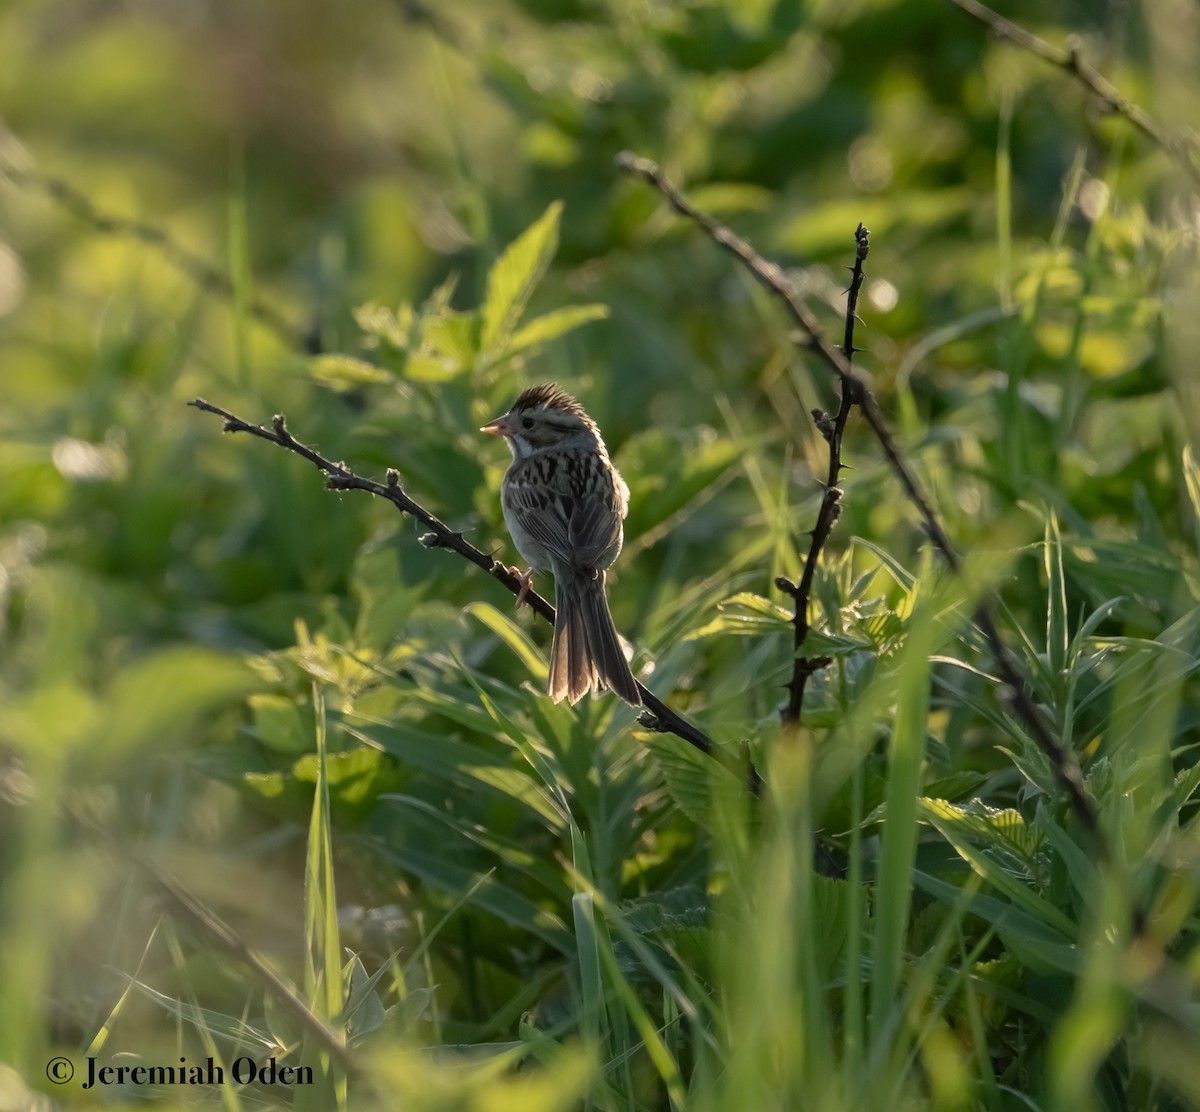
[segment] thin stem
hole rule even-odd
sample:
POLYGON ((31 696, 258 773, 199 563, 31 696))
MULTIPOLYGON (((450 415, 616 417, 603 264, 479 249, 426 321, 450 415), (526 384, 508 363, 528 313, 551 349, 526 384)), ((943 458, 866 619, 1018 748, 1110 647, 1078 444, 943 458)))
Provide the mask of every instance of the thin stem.
MULTIPOLYGON (((794 584, 782 577, 776 582, 779 587, 794 598, 794 664, 787 703, 780 713, 786 725, 799 724, 808 678, 831 662, 829 657, 805 657, 799 653, 810 629, 808 614, 819 557, 841 513, 842 491, 838 484, 841 469, 841 445, 849 416, 856 403, 854 392, 843 387, 839 408, 835 416, 814 409, 813 417, 828 445, 828 466, 825 489, 799 583, 794 584)), ((855 232, 856 252, 847 300, 842 351, 848 363, 855 350, 853 342, 858 299, 865 276, 863 264, 869 251, 869 231, 861 222, 855 232)))
POLYGON ((1002 16, 978 0, 949 0, 953 5, 987 25, 993 34, 1065 71, 1090 92, 1110 111, 1126 119, 1171 157, 1188 175, 1194 186, 1200 186, 1200 167, 1196 162, 1197 143, 1193 136, 1172 133, 1145 110, 1123 94, 1083 58, 1077 41, 1069 40, 1066 47, 1056 47, 1019 25, 1002 16))

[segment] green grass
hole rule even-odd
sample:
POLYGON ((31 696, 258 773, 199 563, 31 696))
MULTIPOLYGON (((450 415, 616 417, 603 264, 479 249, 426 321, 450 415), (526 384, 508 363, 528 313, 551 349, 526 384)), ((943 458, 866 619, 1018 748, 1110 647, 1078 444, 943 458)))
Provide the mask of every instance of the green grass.
MULTIPOLYGON (((0 1106, 77 1108, 679 1110, 900 1108, 1094 1110, 1198 1108, 1200 497, 1188 356, 1196 287, 1188 202, 1162 157, 1110 119, 1090 135, 1073 85, 961 23, 884 4, 846 11, 782 4, 760 14, 715 1, 667 12, 537 3, 488 8, 489 32, 453 45, 384 11, 260 10, 257 22, 192 30, 131 14, 80 27, 60 62, 31 63, 50 27, 31 1, 3 15, 1 111, 43 169, 82 187, 95 210, 157 223, 229 278, 229 294, 199 287, 149 242, 10 182, 1 196, 24 289, 0 328, 0 1106), (611 601, 642 681, 722 745, 723 765, 644 725, 611 697, 555 706, 544 697, 547 627, 379 498, 326 491, 310 464, 185 407, 198 394, 258 422, 284 411, 292 434, 367 476, 397 467, 403 488, 485 551, 512 558, 498 505, 502 450, 473 431, 528 383, 551 377, 576 390, 600 421, 633 497, 611 601), (837 337, 843 275, 860 209, 873 219, 856 359, 965 560, 959 579, 929 549, 877 445, 855 417, 846 433, 843 512, 816 578, 809 650, 832 660, 810 683, 799 730, 778 723, 791 666, 790 602, 773 580, 798 574, 828 461, 808 411, 831 408, 832 385, 792 341, 775 307, 711 242, 614 169, 623 148, 651 155, 795 277, 837 337), (987 599, 1040 712, 1074 751, 1101 819, 1103 853, 1065 801, 1053 767, 1003 697, 975 610, 987 599), (89 1056, 101 1066, 216 1062, 221 1085, 81 1089, 89 1056), (311 1070, 311 1086, 234 1082, 234 1061, 311 1070), (288 347, 255 309, 265 303, 324 341, 318 356, 288 347), (219 65, 240 42, 258 45, 254 91, 219 65), (732 770, 748 756, 770 785, 756 801, 732 770), (63 1087, 45 1075, 56 1054, 78 1070, 63 1087)), ((1194 98, 1194 68, 1178 65, 1157 77, 1194 98)), ((1153 62, 1130 54, 1130 89, 1153 62)))

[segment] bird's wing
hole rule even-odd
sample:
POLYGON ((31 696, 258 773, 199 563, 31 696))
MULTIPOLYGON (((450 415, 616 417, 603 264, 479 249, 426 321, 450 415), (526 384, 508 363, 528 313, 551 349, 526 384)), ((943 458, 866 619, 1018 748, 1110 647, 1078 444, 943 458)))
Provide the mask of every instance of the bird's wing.
POLYGON ((598 489, 569 491, 556 486, 512 483, 505 493, 506 507, 516 526, 523 530, 561 565, 577 568, 605 569, 614 561, 621 548, 622 538, 621 516, 612 487, 598 489))
POLYGON ((610 492, 593 491, 576 500, 570 519, 569 535, 576 567, 605 569, 613 563, 621 548, 623 536, 621 516, 614 506, 610 492))
POLYGON ((570 523, 574 510, 574 499, 558 491, 542 485, 523 485, 511 484, 504 492, 505 511, 519 548, 525 548, 515 535, 523 532, 556 563, 568 565, 572 562, 571 527, 570 523))

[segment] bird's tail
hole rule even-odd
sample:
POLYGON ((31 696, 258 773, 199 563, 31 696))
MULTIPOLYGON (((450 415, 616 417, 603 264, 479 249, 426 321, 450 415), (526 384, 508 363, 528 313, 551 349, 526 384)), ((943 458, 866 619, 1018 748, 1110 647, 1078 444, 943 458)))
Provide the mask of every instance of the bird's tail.
POLYGON ((642 701, 637 685, 626 660, 608 606, 605 590, 605 573, 599 570, 592 579, 585 574, 555 575, 556 618, 550 655, 549 694, 556 703, 565 697, 572 705, 591 690, 610 689, 631 705, 640 706, 642 701))

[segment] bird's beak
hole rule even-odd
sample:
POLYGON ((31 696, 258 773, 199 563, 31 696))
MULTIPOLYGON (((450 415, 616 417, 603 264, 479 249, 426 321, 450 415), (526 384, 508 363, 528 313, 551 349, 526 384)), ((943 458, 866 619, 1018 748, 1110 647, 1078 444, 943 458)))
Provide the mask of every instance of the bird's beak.
POLYGON ((481 427, 480 431, 493 435, 504 436, 511 435, 512 429, 506 414, 497 418, 485 425, 481 427))

